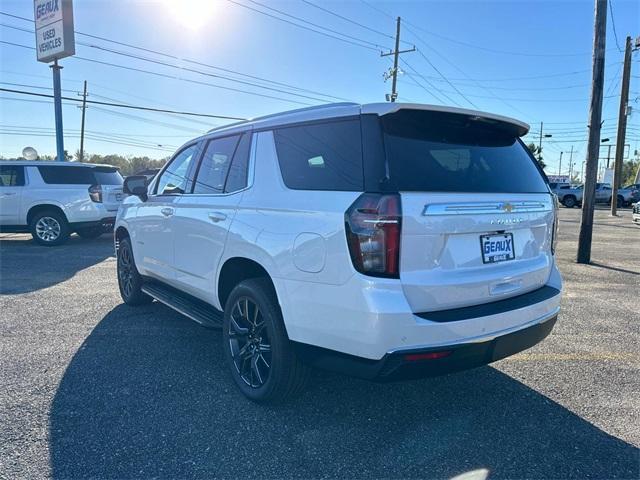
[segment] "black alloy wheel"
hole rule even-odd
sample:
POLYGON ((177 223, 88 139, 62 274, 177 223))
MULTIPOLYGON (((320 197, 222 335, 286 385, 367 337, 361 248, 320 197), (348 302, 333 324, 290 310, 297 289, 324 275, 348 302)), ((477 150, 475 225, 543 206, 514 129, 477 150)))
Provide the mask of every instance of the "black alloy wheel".
POLYGON ((233 363, 241 379, 251 388, 258 388, 264 385, 268 379, 271 367, 271 346, 263 315, 258 305, 251 299, 247 297, 240 297, 232 307, 228 329, 229 343, 233 363))

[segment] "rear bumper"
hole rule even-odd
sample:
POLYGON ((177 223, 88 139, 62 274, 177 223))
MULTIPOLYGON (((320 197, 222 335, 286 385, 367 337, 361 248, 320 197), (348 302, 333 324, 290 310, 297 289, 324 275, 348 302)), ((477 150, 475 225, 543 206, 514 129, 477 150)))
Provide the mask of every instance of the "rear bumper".
POLYGON ((388 353, 381 360, 371 360, 318 347, 294 342, 297 354, 304 361, 316 367, 334 371, 356 377, 381 382, 421 378, 441 375, 482 366, 507 357, 534 346, 548 336, 557 321, 557 313, 538 323, 516 331, 482 341, 427 348, 410 349, 388 353), (420 358, 421 354, 438 353, 446 356, 438 358, 420 358))
POLYGON ((275 278, 289 340, 375 361, 379 361, 391 352, 436 349, 447 346, 479 343, 535 325, 558 314, 561 300, 562 280, 554 264, 547 282, 535 290, 516 297, 497 299, 487 304, 425 313, 415 313, 408 303, 402 286, 399 281, 392 279, 372 279, 356 275, 346 283, 338 286, 319 285, 314 283, 275 278))

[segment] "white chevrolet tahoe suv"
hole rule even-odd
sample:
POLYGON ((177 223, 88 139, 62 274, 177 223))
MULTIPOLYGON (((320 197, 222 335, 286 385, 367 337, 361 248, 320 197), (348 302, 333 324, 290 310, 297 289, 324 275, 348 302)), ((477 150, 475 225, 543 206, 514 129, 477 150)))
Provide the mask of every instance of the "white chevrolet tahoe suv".
POLYGON ((64 243, 73 231, 85 238, 94 238, 112 229, 118 209, 122 199, 122 188, 123 178, 115 167, 106 165, 85 164, 72 162, 16 161, 1 161, 0 166, 0 232, 30 232, 36 242, 42 245, 52 246, 64 243))
POLYGON ((535 345, 551 332, 559 312, 562 283, 554 258, 557 222, 555 201, 537 164, 519 138, 529 130, 527 124, 497 115, 446 107, 393 103, 360 105, 347 103, 327 105, 273 115, 217 129, 184 145, 147 186, 145 177, 128 177, 123 186, 127 196, 118 213, 115 232, 119 289, 125 302, 133 305, 158 300, 202 324, 222 326, 222 346, 234 380, 244 394, 254 401, 278 401, 300 390, 310 365, 380 381, 440 374, 487 364, 535 345))

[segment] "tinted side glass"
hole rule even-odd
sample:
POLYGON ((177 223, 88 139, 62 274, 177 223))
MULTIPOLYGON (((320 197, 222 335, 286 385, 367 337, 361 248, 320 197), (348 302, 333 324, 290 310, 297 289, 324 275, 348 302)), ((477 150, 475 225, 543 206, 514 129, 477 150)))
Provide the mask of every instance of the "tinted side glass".
POLYGON ((25 186, 24 175, 24 167, 20 166, 0 166, 0 187, 5 186, 25 186))
POLYGON ((293 189, 310 190, 363 191, 363 176, 361 132, 359 119, 355 119, 280 128, 274 131, 274 138, 281 172, 286 186, 293 189))
POLYGON ((189 167, 198 150, 198 144, 194 144, 184 149, 176 155, 158 180, 156 187, 156 192, 158 195, 167 194, 184 194, 188 180, 189 167))
POLYGON ((247 186, 248 169, 251 141, 251 134, 244 134, 241 138, 235 152, 231 166, 228 173, 225 188, 225 192, 234 192, 243 189, 247 186))
POLYGON ((210 140, 206 145, 205 149, 194 186, 193 193, 200 194, 218 194, 223 192, 228 170, 234 153, 238 144, 239 135, 210 140))
POLYGON ((91 168, 87 167, 73 166, 37 166, 38 169, 45 183, 50 184, 79 185, 92 185, 97 183, 91 168))
POLYGON ((543 176, 525 147, 507 125, 485 123, 463 115, 407 110, 382 117, 386 152, 392 179, 399 191, 487 192, 498 193, 544 193, 548 190, 543 176))
POLYGON ((116 168, 102 167, 95 167, 93 170, 96 181, 97 184, 104 185, 122 185, 124 179, 116 168))

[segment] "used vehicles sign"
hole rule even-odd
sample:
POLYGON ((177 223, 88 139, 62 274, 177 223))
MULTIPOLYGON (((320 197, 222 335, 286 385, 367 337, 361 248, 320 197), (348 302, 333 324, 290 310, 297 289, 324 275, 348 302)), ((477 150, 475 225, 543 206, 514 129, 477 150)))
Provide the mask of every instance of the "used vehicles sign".
POLYGON ((37 60, 43 62, 48 62, 70 56, 75 54, 75 47, 73 17, 72 0, 34 0, 34 15, 36 34, 36 42, 37 60))

